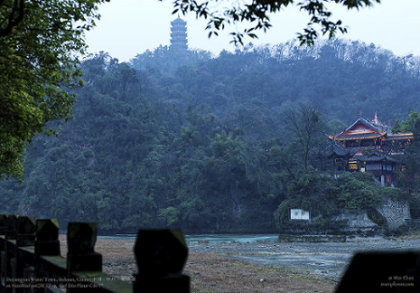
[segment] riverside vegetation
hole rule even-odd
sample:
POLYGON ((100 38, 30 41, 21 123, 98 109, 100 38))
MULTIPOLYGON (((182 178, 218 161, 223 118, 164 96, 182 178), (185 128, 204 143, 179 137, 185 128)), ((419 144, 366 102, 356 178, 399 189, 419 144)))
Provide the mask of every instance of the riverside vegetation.
POLYGON ((0 183, 0 193, 4 202, 0 212, 26 214, 42 218, 58 218, 63 228, 68 221, 97 221, 101 232, 133 232, 142 227, 180 227, 188 233, 256 232, 261 233, 275 232, 290 225, 286 215, 289 207, 311 208, 315 228, 328 228, 330 218, 344 209, 363 209, 375 207, 386 197, 411 200, 413 216, 419 216, 417 193, 420 184, 414 175, 420 168, 416 165, 419 147, 416 139, 407 151, 407 173, 399 175, 398 188, 383 188, 367 174, 345 174, 337 180, 329 176, 328 159, 321 155, 328 142, 326 135, 340 131, 362 113, 371 117, 377 111, 383 121, 398 120, 398 129, 415 132, 420 129, 418 113, 413 111, 419 107, 420 72, 419 59, 412 56, 396 57, 387 51, 360 43, 336 40, 305 49, 289 43, 270 48, 254 48, 250 45, 233 53, 223 51, 216 59, 206 52, 195 51, 175 52, 164 46, 138 55, 128 63, 122 63, 105 53, 100 53, 85 60, 82 64, 85 85, 76 89, 72 120, 65 124, 50 122, 60 136, 38 136, 29 147, 25 155, 24 184, 11 179, 0 183))

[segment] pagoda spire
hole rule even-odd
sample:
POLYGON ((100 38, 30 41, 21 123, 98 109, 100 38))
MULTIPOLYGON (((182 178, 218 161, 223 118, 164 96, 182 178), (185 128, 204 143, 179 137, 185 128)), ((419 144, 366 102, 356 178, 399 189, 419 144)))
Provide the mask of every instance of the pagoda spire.
POLYGON ((180 18, 179 14, 176 19, 171 22, 171 38, 170 43, 171 41, 170 48, 172 49, 180 51, 184 51, 188 50, 187 37, 187 33, 186 22, 180 18))
POLYGON ((378 124, 379 123, 378 116, 377 112, 375 112, 374 121, 375 124, 378 124))

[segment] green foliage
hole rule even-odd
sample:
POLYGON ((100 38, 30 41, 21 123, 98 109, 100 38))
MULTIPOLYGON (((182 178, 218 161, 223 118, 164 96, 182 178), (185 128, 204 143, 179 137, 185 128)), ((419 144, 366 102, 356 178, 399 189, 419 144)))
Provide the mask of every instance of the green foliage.
POLYGON ((380 187, 377 183, 373 182, 372 175, 367 173, 346 173, 339 177, 338 182, 339 187, 338 200, 340 208, 349 209, 364 209, 377 206, 381 203, 382 199, 380 191, 379 192, 380 187))
POLYGON ((321 226, 325 219, 338 213, 338 203, 336 199, 338 190, 334 179, 326 176, 322 176, 318 173, 312 172, 304 172, 296 174, 295 179, 289 181, 287 198, 279 206, 274 215, 278 228, 290 227, 291 223, 289 219, 289 209, 294 208, 310 211, 312 218, 318 219, 315 225, 321 226))
POLYGON ((265 152, 259 147, 252 148, 244 142, 240 134, 229 128, 222 129, 220 119, 201 108, 187 107, 181 113, 168 104, 141 95, 141 74, 125 64, 121 64, 103 52, 82 63, 86 85, 77 91, 77 102, 74 109, 75 119, 62 127, 59 137, 40 136, 27 153, 28 169, 24 184, 18 188, 5 183, 2 195, 6 198, 14 198, 13 194, 18 191, 25 204, 12 200, 5 210, 17 210, 22 213, 46 217, 58 217, 63 226, 68 221, 81 220, 98 221, 102 231, 136 231, 139 227, 180 226, 187 231, 245 231, 247 225, 243 219, 255 219, 249 228, 257 233, 259 226, 268 231, 274 227, 272 212, 279 202, 278 195, 281 190, 264 169, 265 152))
POLYGON ((176 207, 168 207, 164 209, 162 209, 158 212, 158 216, 163 222, 165 227, 172 227, 179 221, 178 217, 179 213, 176 207))
POLYGON ((297 174, 294 180, 289 181, 287 197, 278 207, 274 214, 276 225, 280 230, 291 229, 323 229, 334 229, 340 226, 340 223, 330 220, 346 209, 349 210, 367 210, 370 218, 379 225, 385 225, 385 219, 374 209, 382 203, 385 198, 390 198, 393 200, 408 200, 408 194, 397 188, 383 187, 377 182, 375 182, 371 174, 361 173, 345 173, 336 179, 326 174, 321 175, 318 173, 306 172, 297 174), (310 211, 312 220, 310 224, 289 220, 289 208, 301 209, 310 211))
POLYGON ((402 132, 402 128, 400 124, 400 120, 397 118, 394 123, 392 130, 393 133, 397 133, 402 132))
POLYGON ((320 114, 315 108, 308 104, 300 104, 298 109, 290 109, 285 113, 286 118, 285 122, 290 128, 297 143, 302 150, 302 154, 304 170, 306 171, 308 170, 309 158, 310 153, 317 141, 319 142, 321 131, 321 127, 324 125, 321 122, 320 114))
MULTIPOLYGON (((74 102, 74 96, 69 90, 78 86, 82 83, 81 74, 77 67, 79 62, 76 56, 83 53, 85 48, 83 33, 93 27, 95 18, 98 18, 97 11, 97 5, 105 0, 83 1, 17 1, 7 0, 0 2, 0 77, 2 81, 0 85, 0 141, 0 176, 22 177, 23 171, 22 162, 26 144, 32 140, 34 136, 45 131, 46 125, 49 121, 64 119, 66 121, 71 118, 71 108, 74 102)), ((46 132, 54 133, 51 129, 46 132)))
POLYGON ((420 218, 420 197, 417 193, 416 195, 410 197, 409 201, 410 209, 410 214, 412 218, 420 218))
POLYGON ((408 192, 401 190, 403 189, 392 187, 384 187, 382 190, 383 197, 392 199, 394 201, 401 201, 405 202, 409 200, 411 197, 408 192))
POLYGON ((276 227, 281 230, 285 227, 287 227, 290 225, 289 220, 289 210, 293 204, 288 201, 289 200, 284 200, 278 207, 274 213, 275 223, 276 223, 276 227))
POLYGON ((337 41, 326 45, 317 52, 295 48, 289 44, 279 45, 276 50, 254 49, 234 53, 222 52, 218 58, 198 58, 195 62, 177 64, 170 50, 161 50, 136 57, 130 64, 120 63, 105 53, 99 53, 81 64, 86 86, 76 89, 77 99, 73 111, 74 119, 63 125, 51 125, 58 128, 59 136, 38 136, 26 153, 24 184, 16 185, 13 180, 0 183, 0 193, 4 203, 0 212, 33 215, 37 217, 58 217, 63 228, 67 221, 99 221, 101 231, 119 231, 134 232, 139 228, 178 226, 189 233, 236 232, 276 232, 275 222, 286 224, 288 207, 304 207, 310 209, 318 226, 330 227, 332 217, 343 208, 360 208, 374 206, 377 201, 374 189, 383 190, 368 178, 348 177, 341 185, 327 173, 321 173, 319 154, 331 129, 322 123, 337 125, 353 121, 362 107, 366 113, 375 113, 378 104, 383 105, 384 120, 399 116, 418 101, 418 80, 402 69, 394 57, 377 53, 374 48, 355 43, 346 45, 337 41), (304 149, 286 123, 284 114, 289 109, 299 109, 300 103, 320 112, 312 120, 317 125, 309 145, 307 172, 304 172, 304 149), (367 200, 353 201, 359 191, 354 186, 362 188, 367 200), (341 55, 351 58, 352 62, 345 61, 341 55))
POLYGON ((396 132, 412 132, 415 134, 419 134, 420 132, 420 117, 419 113, 415 110, 413 110, 413 111, 409 113, 407 120, 401 121, 401 125, 399 125, 400 123, 398 119, 395 122, 397 130, 396 132))
POLYGON ((414 136, 413 141, 409 145, 405 147, 404 155, 402 160, 406 167, 406 171, 398 173, 398 181, 401 186, 407 188, 411 192, 420 192, 420 181, 417 174, 420 174, 420 117, 419 113, 415 109, 409 113, 408 118, 400 122, 396 121, 398 127, 396 128, 397 132, 412 132, 414 136))
POLYGON ((339 133, 345 129, 349 125, 344 124, 341 120, 336 119, 332 119, 334 120, 331 120, 326 123, 325 122, 325 126, 327 133, 331 134, 335 134, 339 133))
POLYGON ((196 73, 194 69, 190 66, 195 66, 210 59, 210 53, 205 51, 183 51, 171 50, 171 48, 167 46, 160 46, 153 51, 148 50, 141 54, 137 54, 136 57, 131 60, 132 66, 138 70, 145 71, 151 70, 159 64, 159 69, 167 73, 179 73, 183 79, 188 79, 188 77, 196 73))
MULTIPOLYGON (((302 44, 312 45, 320 32, 324 35, 328 35, 329 38, 333 38, 337 32, 346 33, 347 29, 343 24, 341 20, 331 20, 332 14, 327 7, 328 0, 312 0, 303 2, 299 2, 291 0, 255 0, 249 3, 243 4, 224 6, 222 10, 218 10, 217 5, 211 5, 217 1, 197 2, 193 0, 176 0, 174 3, 174 9, 173 13, 181 12, 185 14, 189 12, 195 13, 197 17, 203 17, 208 20, 206 29, 209 29, 209 38, 213 35, 218 35, 219 30, 223 30, 227 24, 242 22, 248 23, 247 27, 241 32, 231 32, 235 44, 239 43, 243 44, 244 35, 251 38, 257 38, 257 30, 263 30, 264 32, 272 26, 269 16, 270 13, 278 13, 287 6, 294 4, 301 10, 307 12, 309 16, 309 21, 303 33, 298 33, 298 38, 302 44)), ((350 1, 336 0, 335 2, 340 4, 349 9, 358 9, 365 6, 369 6, 376 2, 379 4, 380 0, 364 0, 350 1)))

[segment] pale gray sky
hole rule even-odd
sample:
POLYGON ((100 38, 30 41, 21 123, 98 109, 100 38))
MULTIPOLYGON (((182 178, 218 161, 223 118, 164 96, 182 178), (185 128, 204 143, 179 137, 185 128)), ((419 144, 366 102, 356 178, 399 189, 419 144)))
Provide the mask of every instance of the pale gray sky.
MULTIPOLYGON (((171 0, 160 2, 156 0, 113 0, 100 6, 101 18, 94 29, 86 34, 86 39, 89 46, 89 52, 95 52, 104 51, 121 61, 128 61, 136 55, 147 50, 152 50, 160 45, 169 45, 170 33, 170 23, 176 16, 171 14, 173 9, 171 0)), ((420 0, 382 0, 382 4, 377 4, 372 7, 364 8, 359 11, 348 11, 340 6, 330 6, 334 17, 343 21, 350 31, 346 34, 337 36, 349 39, 372 43, 402 56, 410 54, 420 56, 420 0)), ((260 32, 258 40, 246 40, 258 45, 282 43, 296 38, 296 33, 302 31, 309 19, 306 13, 300 12, 294 7, 289 7, 271 17, 273 26, 267 33, 260 32)), ((204 29, 206 25, 205 20, 196 20, 194 14, 183 17, 187 22, 189 48, 207 50, 217 54, 224 49, 231 50, 235 47, 228 42, 232 39, 228 34, 234 28, 229 28, 218 37, 207 38, 208 33, 204 29)))

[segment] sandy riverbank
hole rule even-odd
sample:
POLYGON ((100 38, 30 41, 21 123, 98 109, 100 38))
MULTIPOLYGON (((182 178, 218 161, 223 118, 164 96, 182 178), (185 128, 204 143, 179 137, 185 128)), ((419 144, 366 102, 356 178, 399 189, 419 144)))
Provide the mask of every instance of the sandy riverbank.
MULTIPOLYGON (((395 239, 386 239, 378 237, 372 238, 350 238, 347 242, 341 243, 330 242, 324 243, 280 243, 273 240, 249 242, 245 243, 228 241, 224 242, 204 241, 193 241, 189 243, 189 256, 184 272, 191 277, 192 292, 321 292, 334 292, 334 288, 354 253, 358 251, 375 250, 411 250, 420 248, 420 239, 401 238, 395 239)), ((104 262, 103 271, 121 279, 130 280, 132 276, 137 270, 133 253, 134 239, 99 238, 96 245, 96 251, 102 254, 104 262)), ((61 236, 62 254, 65 255, 65 236, 61 236)))
MULTIPOLYGON (((289 271, 283 268, 277 268, 273 266, 260 265, 244 260, 223 255, 219 253, 217 248, 222 244, 215 244, 197 243, 191 245, 188 260, 184 270, 191 278, 191 284, 192 292, 288 292, 334 292, 335 282, 318 278, 302 273, 289 271), (197 246, 201 246, 209 251, 198 251, 197 246), (210 245, 214 248, 214 252, 210 251, 210 245)), ((133 251, 134 240, 118 239, 108 239, 98 238, 95 250, 103 255, 103 271, 118 278, 129 280, 137 270, 134 258, 133 251)), ((65 236, 60 236, 62 247, 62 255, 66 254, 65 236)))

